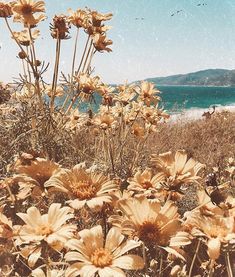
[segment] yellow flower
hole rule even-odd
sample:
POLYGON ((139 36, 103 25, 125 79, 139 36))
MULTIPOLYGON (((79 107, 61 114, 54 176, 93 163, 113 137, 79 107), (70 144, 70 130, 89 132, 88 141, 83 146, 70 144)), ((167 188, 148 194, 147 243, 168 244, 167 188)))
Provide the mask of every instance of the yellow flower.
POLYGON ((233 244, 235 243, 235 234, 234 230, 235 222, 233 216, 227 217, 219 216, 221 215, 205 216, 201 215, 199 211, 192 212, 188 212, 185 214, 186 218, 185 225, 190 231, 193 237, 203 237, 207 239, 206 244, 208 248, 208 254, 211 260, 215 260, 218 259, 221 253, 221 245, 230 243, 233 244))
POLYGON ((18 0, 12 3, 12 7, 13 11, 16 15, 15 17, 16 21, 20 21, 24 23, 24 25, 29 26, 33 26, 37 25, 40 21, 44 20, 45 18, 44 14, 39 14, 41 15, 35 16, 34 14, 39 12, 40 13, 44 13, 45 11, 45 5, 44 1, 23 0, 22 0, 18 0))
POLYGON ((89 35, 94 37, 94 36, 98 34, 99 35, 106 35, 104 34, 113 27, 110 26, 106 26, 102 25, 99 27, 94 27, 93 25, 89 24, 88 25, 86 28, 86 33, 89 35))
POLYGON ((78 28, 84 27, 85 28, 86 28, 88 24, 88 20, 90 19, 90 15, 88 11, 86 10, 78 9, 75 11, 74 11, 71 9, 68 10, 68 11, 70 15, 68 17, 68 21, 72 24, 78 28))
POLYGON ((29 28, 33 28, 35 27, 42 21, 46 19, 46 16, 44 14, 34 15, 29 19, 22 16, 18 14, 17 14, 15 15, 14 16, 14 22, 16 22, 23 23, 26 28, 29 26, 31 27, 29 28))
POLYGON ((39 186, 43 186, 46 181, 54 174, 59 170, 60 170, 60 168, 59 164, 53 162, 45 159, 43 158, 37 158, 29 162, 29 164, 22 164, 20 161, 16 162, 15 169, 16 172, 20 174, 24 174, 28 176, 37 181, 37 182, 39 186))
POLYGON ((204 165, 198 162, 191 158, 187 161, 187 153, 183 150, 178 150, 174 155, 170 152, 165 153, 158 155, 152 155, 151 160, 152 164, 156 167, 159 173, 163 173, 165 176, 165 181, 168 186, 170 190, 176 190, 180 189, 181 185, 185 184, 196 183, 201 179, 197 174, 204 166, 204 165))
POLYGON ((132 129, 131 133, 133 134, 138 138, 143 139, 145 135, 145 128, 143 127, 141 127, 141 125, 137 123, 134 123, 132 127, 132 129))
POLYGON ((96 125, 100 127, 100 128, 105 130, 109 128, 115 128, 117 124, 117 122, 113 116, 107 112, 108 113, 105 113, 99 114, 95 116, 92 122, 96 125))
MULTIPOLYGON (((31 39, 29 33, 29 31, 28 30, 24 30, 20 32, 13 32, 13 35, 14 37, 21 45, 28 46, 31 44, 31 39)), ((32 33, 32 42, 33 42, 39 37, 40 33, 40 31, 38 30, 34 30, 32 33)))
POLYGON ((145 169, 142 173, 139 169, 134 176, 134 177, 128 179, 128 183, 131 184, 128 186, 128 190, 140 191, 151 190, 155 190, 159 188, 159 184, 163 179, 164 181, 164 176, 162 173, 155 175, 154 176, 151 169, 145 169))
POLYGON ((157 105, 156 104, 160 99, 160 97, 155 95, 158 93, 160 93, 160 91, 156 89, 154 84, 146 81, 142 81, 140 85, 140 87, 138 91, 139 95, 138 99, 141 101, 143 101, 147 106, 151 106, 149 105, 153 104, 157 105))
MULTIPOLYGON (((35 194, 36 193, 32 193, 33 189, 37 186, 39 185, 36 180, 35 180, 28 176, 23 174, 17 174, 19 175, 15 175, 12 177, 6 178, 1 182, 0 183, 1 187, 5 187, 9 186, 11 190, 12 194, 7 198, 12 201, 18 200, 22 200, 26 198, 35 194), (12 199, 12 195, 13 195, 14 199, 12 199)), ((41 192, 42 193, 43 192, 39 190, 39 192, 41 192)))
POLYGON ((116 100, 121 102, 123 105, 127 105, 129 102, 133 100, 136 95, 136 86, 132 84, 132 85, 125 84, 117 87, 118 93, 115 97, 116 100))
POLYGON ((163 206, 158 202, 150 202, 144 195, 139 197, 121 200, 118 203, 118 209, 122 212, 122 216, 118 215, 114 215, 110 217, 109 221, 115 226, 121 228, 122 232, 131 236, 136 236, 141 240, 147 244, 152 246, 159 245, 164 247, 168 245, 171 237, 175 235, 177 231, 179 231, 181 227, 179 216, 177 212, 177 208, 172 201, 167 201, 163 206))
POLYGON ((125 277, 126 275, 122 269, 127 270, 136 270, 144 268, 144 262, 142 258, 136 255, 130 254, 123 255, 127 252, 140 246, 139 242, 132 240, 128 240, 124 241, 125 237, 120 232, 119 228, 111 228, 105 239, 103 234, 102 227, 99 225, 89 229, 82 230, 79 234, 80 240, 73 239, 68 242, 68 247, 74 251, 68 252, 65 256, 66 261, 78 261, 72 265, 71 268, 78 269, 75 276, 88 277, 93 277, 97 272, 100 277, 114 276, 117 277, 125 277))
POLYGON ((93 77, 88 74, 84 73, 80 73, 79 75, 75 76, 75 78, 78 84, 78 93, 82 100, 90 100, 94 92, 98 91, 98 88, 99 90, 101 84, 100 79, 97 75, 93 77))
POLYGON ((0 17, 7 18, 7 17, 11 17, 13 14, 11 6, 12 5, 8 5, 10 4, 4 2, 0 2, 0 17))
POLYGON ((68 240, 72 238, 74 233, 76 230, 76 226, 71 224, 66 224, 66 221, 73 218, 72 209, 68 207, 62 207, 61 209, 61 204, 54 203, 49 207, 48 214, 41 215, 39 210, 35 206, 28 209, 26 214, 22 213, 16 213, 26 224, 22 226, 19 226, 18 233, 15 237, 15 245, 23 247, 20 250, 20 254, 28 260, 29 266, 33 267, 39 258, 40 258, 43 245, 43 243, 47 243, 50 247, 58 251, 62 250, 68 240))
POLYGON ((108 46, 113 44, 112 40, 108 39, 105 34, 95 34, 93 37, 93 42, 95 49, 99 52, 108 51, 106 52, 111 52, 112 50, 108 46))
POLYGON ((145 120, 146 124, 147 125, 151 126, 153 125, 157 125, 164 117, 163 115, 157 107, 150 106, 150 107, 143 106, 141 110, 141 117, 145 120))
POLYGON ((92 25, 96 27, 100 27, 102 22, 102 21, 106 21, 111 19, 113 15, 112 13, 103 14, 99 13, 96 11, 92 11, 91 13, 92 21, 92 25))
POLYGON ((119 188, 116 182, 111 180, 107 177, 100 173, 96 172, 92 169, 86 170, 83 165, 79 164, 70 170, 62 170, 53 176, 46 182, 45 187, 54 187, 55 189, 69 194, 70 197, 74 199, 68 202, 74 209, 78 209, 82 208, 85 204, 91 209, 98 209, 102 207, 104 203, 109 203, 113 200, 109 193, 119 188))

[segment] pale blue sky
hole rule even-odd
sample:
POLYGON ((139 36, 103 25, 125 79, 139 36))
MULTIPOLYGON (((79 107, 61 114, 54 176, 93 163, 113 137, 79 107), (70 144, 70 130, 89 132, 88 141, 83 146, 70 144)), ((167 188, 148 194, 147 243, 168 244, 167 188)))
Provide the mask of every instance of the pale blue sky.
MULTIPOLYGON (((139 80, 150 77, 163 76, 200 70, 210 68, 226 68, 231 69, 235 68, 235 0, 109 0, 45 0, 49 19, 55 14, 65 13, 69 7, 74 9, 88 7, 103 12, 113 12, 114 16, 110 23, 113 27, 107 35, 114 41, 113 52, 106 54, 98 54, 94 60, 95 73, 101 76, 104 81, 111 83, 120 83, 126 80, 130 81, 139 80), (181 13, 171 18, 171 12, 182 9, 181 13), (197 7, 198 3, 206 2, 208 6, 197 7), (146 20, 135 20, 136 17, 144 17, 146 20)), ((15 58, 18 52, 11 40, 2 20, 0 20, 0 43, 2 47, 0 51, 0 80, 10 80, 12 76, 16 76, 21 64, 15 58)), ((42 31, 42 37, 37 43, 37 54, 42 58, 53 63, 55 41, 50 37, 48 24, 50 19, 40 24, 42 31)), ((61 69, 66 73, 70 72, 73 38, 63 43, 62 60, 61 69)), ((15 28, 19 28, 21 24, 14 24, 15 28)), ((84 42, 81 38, 80 45, 84 42)), ((47 72, 48 78, 51 72, 47 72)))

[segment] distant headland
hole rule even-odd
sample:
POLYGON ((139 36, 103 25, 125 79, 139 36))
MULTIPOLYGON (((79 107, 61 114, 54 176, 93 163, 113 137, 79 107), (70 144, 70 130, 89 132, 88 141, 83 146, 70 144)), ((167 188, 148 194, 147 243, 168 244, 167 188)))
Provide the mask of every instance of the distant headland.
POLYGON ((235 86, 235 70, 219 69, 206 69, 208 70, 203 70, 191 73, 185 74, 181 74, 164 77, 148 78, 147 81, 150 81, 155 83, 158 85, 184 86, 235 86))

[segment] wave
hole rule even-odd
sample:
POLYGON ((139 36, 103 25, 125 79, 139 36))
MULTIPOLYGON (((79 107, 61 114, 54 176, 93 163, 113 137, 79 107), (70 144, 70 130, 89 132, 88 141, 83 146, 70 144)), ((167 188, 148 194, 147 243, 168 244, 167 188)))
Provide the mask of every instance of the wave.
MULTIPOLYGON (((200 119, 204 118, 202 116, 204 112, 208 112, 208 111, 212 112, 213 111, 212 107, 213 105, 211 105, 211 107, 206 109, 202 108, 192 107, 194 108, 185 109, 179 112, 178 112, 171 114, 171 116, 169 122, 174 122, 178 120, 185 121, 191 121, 200 119)), ((214 105, 216 107, 215 109, 215 113, 220 112, 227 111, 231 112, 235 112, 235 103, 230 104, 225 106, 223 106, 219 104, 214 105)))

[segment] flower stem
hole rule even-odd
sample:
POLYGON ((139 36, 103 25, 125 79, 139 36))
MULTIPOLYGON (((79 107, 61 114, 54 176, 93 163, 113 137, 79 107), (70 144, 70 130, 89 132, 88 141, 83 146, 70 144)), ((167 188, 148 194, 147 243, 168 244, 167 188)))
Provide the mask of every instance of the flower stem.
POLYGON ((192 275, 194 264, 199 250, 201 242, 201 241, 199 238, 196 248, 195 253, 193 257, 189 272, 189 276, 187 277, 191 277, 192 275))
POLYGON ((54 102, 56 90, 58 77, 59 66, 60 54, 61 44, 61 40, 58 36, 56 44, 56 57, 55 61, 53 77, 52 88, 52 92, 50 106, 51 111, 53 111, 54 107, 54 102))
POLYGON ((90 36, 88 36, 85 46, 81 60, 79 66, 77 70, 77 74, 78 74, 81 68, 85 55, 85 54, 87 50, 88 45, 90 38, 90 36))
POLYGON ((76 55, 77 51, 78 38, 79 32, 79 28, 77 28, 77 30, 75 40, 74 50, 72 64, 71 79, 71 85, 73 81, 74 68, 75 68, 76 55))
POLYGON ((231 266, 229 252, 227 251, 225 255, 226 266, 227 268, 228 277, 233 277, 234 276, 233 273, 231 266))

